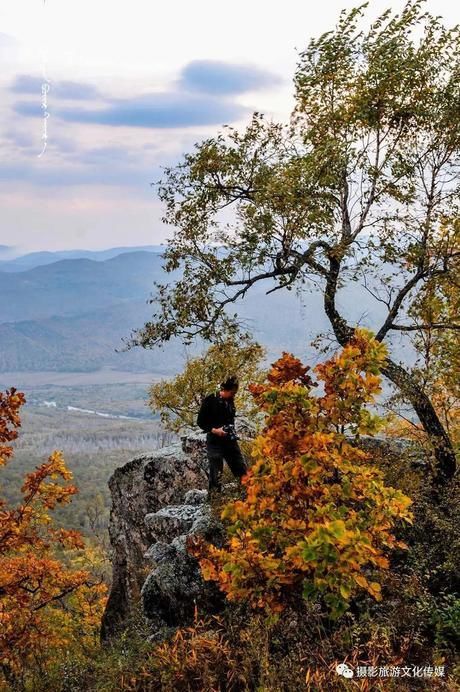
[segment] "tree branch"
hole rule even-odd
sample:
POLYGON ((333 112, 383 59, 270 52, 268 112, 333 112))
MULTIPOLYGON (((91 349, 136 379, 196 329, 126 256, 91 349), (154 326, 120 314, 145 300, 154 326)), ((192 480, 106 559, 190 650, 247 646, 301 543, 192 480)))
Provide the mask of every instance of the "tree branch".
POLYGON ((420 269, 419 268, 416 273, 399 292, 394 301, 382 326, 375 336, 378 341, 382 341, 389 330, 405 298, 408 294, 427 273, 420 269))
POLYGON ((389 328, 393 330, 406 331, 428 330, 435 329, 441 329, 460 330, 460 324, 444 323, 432 323, 412 325, 404 325, 392 323, 389 328))

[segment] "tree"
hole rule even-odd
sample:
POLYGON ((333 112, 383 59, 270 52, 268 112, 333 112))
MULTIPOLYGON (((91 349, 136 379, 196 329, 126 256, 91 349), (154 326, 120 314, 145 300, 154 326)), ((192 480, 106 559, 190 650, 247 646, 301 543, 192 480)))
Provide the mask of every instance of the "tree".
MULTIPOLYGON (((438 280, 428 280, 419 295, 416 303, 412 306, 411 315, 413 322, 411 326, 418 351, 420 355, 420 360, 415 371, 423 388, 430 394, 445 428, 454 444, 459 442, 460 383, 458 375, 460 371, 460 344, 458 336, 458 328, 454 329, 460 310, 460 285, 458 281, 459 272, 457 270, 456 277, 442 277, 438 280), (416 325, 421 323, 427 325, 425 330, 417 330, 416 325), (439 327, 446 324, 452 325, 452 329, 443 329, 439 327)), ((453 227, 447 235, 447 239, 452 245, 453 250, 460 256, 460 217, 453 222, 453 227)))
MULTIPOLYGON (((175 167, 167 169, 158 191, 167 208, 164 221, 176 227, 165 253, 165 271, 182 270, 182 277, 171 286, 157 284, 157 309, 151 321, 132 335, 131 344, 153 347, 179 335, 188 344, 196 335, 211 340, 224 328, 236 333, 242 329, 237 316, 227 311, 257 283, 266 282, 268 292, 282 289, 302 291, 318 287, 335 337, 343 347, 349 340, 356 325, 341 310, 337 298, 341 289, 352 282, 362 282, 386 313, 376 332, 377 341, 389 340, 390 335, 408 333, 407 317, 424 285, 450 284, 458 268, 459 254, 452 241, 458 214, 460 184, 456 175, 459 163, 460 29, 445 29, 437 18, 422 12, 422 0, 409 0, 399 15, 386 11, 365 31, 358 28, 366 4, 342 14, 335 29, 311 41, 301 57, 295 76, 296 105, 289 125, 273 124, 257 113, 243 133, 231 128, 201 143, 175 167)), ((422 390, 408 368, 389 356, 381 370, 412 405, 430 439, 436 460, 437 485, 442 486, 455 475, 456 461, 453 445, 427 393, 422 390)), ((458 330, 458 321, 442 318, 440 323, 416 324, 416 329, 458 330)))
POLYGON ((188 540, 189 551, 199 559, 204 578, 217 581, 230 600, 248 600, 253 607, 281 611, 290 603, 294 605, 300 594, 307 598, 322 596, 334 618, 344 613, 351 597, 363 589, 380 601, 381 586, 374 575, 390 565, 385 553, 395 547, 406 547, 391 533, 399 519, 411 522, 410 499, 401 492, 384 484, 382 471, 367 463, 370 456, 348 438, 375 432, 380 421, 365 408, 380 390, 379 369, 385 361, 386 349, 362 329, 357 331, 340 354, 314 369, 324 388, 324 395, 313 396, 314 382, 301 362, 287 352, 271 366, 266 383, 250 385, 253 396, 266 415, 265 427, 255 441, 253 450, 254 462, 243 480, 247 494, 246 500, 231 501, 222 509, 221 517, 230 521, 228 544, 221 548, 206 543, 203 538, 188 540))
MULTIPOLYGON (((81 557, 85 544, 77 531, 55 528, 49 512, 58 505, 67 503, 78 490, 69 483, 73 475, 67 468, 61 452, 55 450, 42 465, 26 475, 22 488, 23 498, 20 506, 10 507, 0 497, 0 671, 8 684, 16 685, 33 666, 43 669, 65 647, 91 646, 97 641, 98 626, 105 600, 106 585, 95 580, 81 557), (72 643, 76 633, 80 634, 81 641, 72 643)), ((25 402, 25 395, 12 388, 0 394, 0 466, 5 465, 13 452, 10 442, 17 438, 17 429, 20 425, 19 409, 25 402)))
MULTIPOLYGON (((460 438, 460 382, 458 376, 460 369, 460 345, 456 323, 460 309, 460 286, 455 276, 442 276, 434 279, 428 279, 421 288, 408 314, 409 322, 404 329, 410 334, 418 355, 417 361, 412 369, 412 375, 420 388, 431 400, 440 419, 454 446, 458 446, 460 438), (451 326, 450 330, 442 328, 446 324, 451 326), (424 325, 424 329, 419 329, 420 325, 424 325)), ((413 421, 403 416, 404 425, 392 425, 392 432, 402 432, 426 446, 426 432, 413 421)), ((460 254, 460 218, 453 220, 446 236, 446 242, 450 243, 452 252, 460 254)), ((400 409, 403 404, 400 393, 396 393, 388 403, 400 409)))
POLYGON ((149 404, 153 412, 160 411, 161 422, 169 430, 178 432, 185 426, 194 427, 202 399, 231 374, 235 374, 239 377, 240 387, 235 399, 240 414, 250 418, 255 408, 252 398, 247 390, 248 383, 258 379, 263 375, 259 368, 265 351, 260 345, 247 338, 238 343, 231 339, 224 340, 218 344, 210 346, 204 355, 188 359, 184 371, 171 380, 163 380, 151 386, 149 404))

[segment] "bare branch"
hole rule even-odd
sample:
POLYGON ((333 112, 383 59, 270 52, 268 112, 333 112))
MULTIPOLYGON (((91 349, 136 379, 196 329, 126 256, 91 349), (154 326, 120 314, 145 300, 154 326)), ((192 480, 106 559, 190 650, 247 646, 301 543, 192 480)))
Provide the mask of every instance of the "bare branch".
POLYGON ((429 323, 425 324, 405 325, 398 324, 392 323, 389 328, 393 330, 406 331, 429 330, 433 329, 437 329, 460 330, 460 324, 446 323, 429 323))
POLYGON ((394 301, 382 326, 376 335, 377 341, 382 341, 389 330, 405 298, 417 284, 427 273, 419 269, 416 273, 398 293, 394 301))

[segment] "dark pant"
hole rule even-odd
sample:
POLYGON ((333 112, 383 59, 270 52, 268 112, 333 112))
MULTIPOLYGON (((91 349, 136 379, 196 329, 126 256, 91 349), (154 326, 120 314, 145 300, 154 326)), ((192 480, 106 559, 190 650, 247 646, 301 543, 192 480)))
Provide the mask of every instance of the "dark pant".
POLYGON ((223 460, 225 459, 234 476, 240 479, 247 471, 247 466, 237 441, 231 441, 223 438, 219 438, 211 433, 208 433, 206 442, 207 454, 209 462, 209 490, 214 489, 222 490, 221 481, 223 470, 223 460))

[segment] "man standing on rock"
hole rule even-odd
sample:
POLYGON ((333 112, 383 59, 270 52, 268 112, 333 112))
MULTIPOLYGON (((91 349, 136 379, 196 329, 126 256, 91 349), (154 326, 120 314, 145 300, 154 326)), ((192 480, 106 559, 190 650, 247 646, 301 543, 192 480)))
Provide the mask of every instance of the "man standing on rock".
POLYGON ((234 396, 238 390, 239 384, 236 376, 232 376, 220 384, 220 390, 208 395, 203 399, 197 419, 198 426, 206 433, 206 446, 209 463, 209 496, 215 490, 222 492, 221 480, 224 458, 235 477, 241 482, 241 478, 247 471, 247 466, 240 449, 234 429, 235 413, 234 396))

